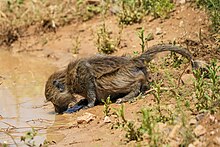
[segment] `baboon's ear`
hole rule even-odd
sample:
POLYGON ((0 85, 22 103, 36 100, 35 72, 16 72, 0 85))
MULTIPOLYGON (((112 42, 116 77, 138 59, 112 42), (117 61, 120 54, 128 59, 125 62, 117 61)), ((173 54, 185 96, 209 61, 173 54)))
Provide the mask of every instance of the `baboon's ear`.
POLYGON ((60 92, 64 92, 65 88, 64 84, 56 80, 55 81, 54 79, 53 84, 60 92))

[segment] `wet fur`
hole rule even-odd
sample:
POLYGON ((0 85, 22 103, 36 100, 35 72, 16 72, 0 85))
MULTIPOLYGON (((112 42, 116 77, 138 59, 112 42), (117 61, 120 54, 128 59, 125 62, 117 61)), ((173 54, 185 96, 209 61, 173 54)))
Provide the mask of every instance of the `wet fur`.
POLYGON ((46 83, 45 88, 45 96, 47 101, 51 101, 53 103, 55 110, 55 112, 60 113, 61 113, 67 110, 70 103, 76 103, 76 99, 75 98, 72 94, 67 91, 66 82, 66 68, 65 70, 61 70, 56 72, 51 75, 46 83))
MULTIPOLYGON (((195 61, 189 51, 180 47, 169 45, 158 45, 150 48, 145 52, 139 56, 134 58, 121 57, 113 56, 97 56, 89 58, 80 59, 69 64, 66 70, 64 70, 60 77, 53 74, 48 80, 49 84, 53 81, 57 81, 54 82, 57 86, 46 85, 47 92, 46 98, 50 100, 53 104, 56 103, 55 110, 60 108, 58 107, 65 105, 65 108, 68 102, 73 101, 73 97, 72 94, 78 94, 86 98, 89 104, 85 107, 93 107, 97 101, 105 100, 109 96, 111 96, 111 99, 117 99, 115 103, 119 103, 126 102, 131 100, 143 91, 145 86, 148 85, 148 69, 145 64, 151 61, 157 53, 165 51, 172 51, 180 54, 189 59, 193 68, 196 69, 200 67, 199 62, 195 61), (64 92, 60 92, 61 87, 65 87, 64 92), (52 99, 50 95, 55 95, 52 99), (62 76, 63 80, 58 79, 62 76), (52 88, 56 88, 54 92, 52 88), (63 96, 62 93, 65 93, 63 96)), ((61 112, 65 109, 62 107, 62 110, 57 110, 57 112, 61 112)))

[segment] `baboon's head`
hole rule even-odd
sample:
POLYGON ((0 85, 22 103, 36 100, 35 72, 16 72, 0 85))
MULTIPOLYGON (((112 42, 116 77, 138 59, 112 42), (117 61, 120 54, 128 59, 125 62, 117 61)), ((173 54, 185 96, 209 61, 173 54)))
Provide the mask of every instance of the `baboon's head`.
POLYGON ((51 75, 46 83, 45 90, 45 96, 47 101, 51 101, 53 104, 55 108, 55 112, 60 113, 62 113, 68 109, 68 105, 71 103, 76 103, 76 99, 72 94, 67 91, 66 84, 66 80, 65 78, 66 74, 65 70, 60 71, 56 72, 51 75))

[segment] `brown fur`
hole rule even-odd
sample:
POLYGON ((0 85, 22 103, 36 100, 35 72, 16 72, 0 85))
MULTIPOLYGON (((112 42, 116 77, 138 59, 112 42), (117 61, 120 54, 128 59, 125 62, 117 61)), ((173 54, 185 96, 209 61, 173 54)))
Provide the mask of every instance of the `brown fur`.
MULTIPOLYGON (((132 99, 138 95, 144 88, 144 86, 148 84, 147 77, 148 79, 148 73, 146 65, 144 63, 152 60, 157 53, 165 51, 172 51, 180 54, 184 56, 190 60, 191 64, 194 69, 199 68, 198 62, 193 60, 192 56, 189 51, 180 47, 169 45, 158 45, 150 48, 145 52, 139 56, 134 58, 121 57, 111 56, 99 56, 88 58, 78 60, 70 63, 67 68, 62 74, 65 74, 61 76, 52 75, 47 82, 51 83, 51 81, 58 80, 58 86, 60 76, 66 80, 61 80, 61 86, 62 84, 66 86, 65 95, 60 95, 64 92, 61 92, 59 96, 59 91, 55 90, 53 93, 53 89, 48 90, 46 97, 50 97, 48 98, 51 102, 56 104, 55 109, 61 106, 65 105, 73 99, 72 94, 78 94, 84 97, 89 101, 87 107, 93 107, 96 101, 104 100, 109 96, 111 96, 111 99, 117 99, 116 103, 120 103, 128 101, 132 99), (57 95, 52 97, 52 99, 50 95, 57 95), (55 98, 59 100, 54 101, 55 98)), ((54 86, 47 88, 46 84, 46 89, 54 88, 54 86)), ((57 110, 58 113, 64 110, 64 109, 60 110, 57 110)))
POLYGON ((72 95, 67 91, 67 87, 65 86, 66 80, 66 70, 61 70, 57 72, 56 72, 51 75, 46 83, 45 90, 45 96, 47 101, 51 101, 53 104, 55 108, 55 112, 60 113, 61 113, 66 110, 67 110, 69 104, 73 102, 75 103, 76 101, 75 97, 72 95), (58 83, 65 87, 60 87, 56 84, 58 83))

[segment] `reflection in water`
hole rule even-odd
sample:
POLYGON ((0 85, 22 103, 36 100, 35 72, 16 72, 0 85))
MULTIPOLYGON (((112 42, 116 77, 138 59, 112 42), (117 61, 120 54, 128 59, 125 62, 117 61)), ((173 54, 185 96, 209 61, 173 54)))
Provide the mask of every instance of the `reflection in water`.
MULTIPOLYGON (((44 86, 46 81, 48 77, 56 68, 51 64, 47 61, 40 58, 32 57, 28 57, 31 55, 24 56, 18 55, 14 55, 6 51, 1 51, 0 54, 0 115, 3 119, 0 118, 0 126, 1 130, 5 130, 9 128, 12 130, 12 135, 16 138, 16 142, 20 142, 20 138, 15 136, 20 136, 25 134, 25 132, 30 131, 32 126, 39 131, 38 134, 45 134, 46 132, 45 128, 53 124, 54 119, 55 115, 49 112, 53 111, 53 107, 44 104, 44 86)), ((0 131, 0 143, 6 140, 9 144, 13 144, 12 140, 9 136, 5 134, 0 131)), ((42 143, 45 136, 40 135, 41 137, 36 141, 42 143)))

